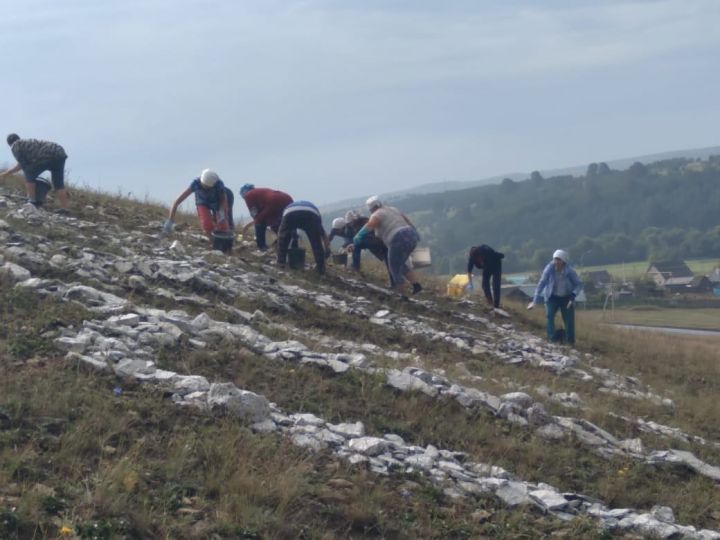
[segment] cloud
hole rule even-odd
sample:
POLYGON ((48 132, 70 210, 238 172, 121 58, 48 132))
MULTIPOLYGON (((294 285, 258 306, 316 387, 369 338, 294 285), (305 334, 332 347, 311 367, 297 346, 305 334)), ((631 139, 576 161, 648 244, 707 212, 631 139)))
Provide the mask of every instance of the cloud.
MULTIPOLYGON (((297 183, 314 198, 329 196, 320 183, 343 177, 352 186, 358 182, 407 186, 437 180, 475 178, 521 169, 540 168, 544 141, 554 161, 577 162, 576 157, 556 155, 578 139, 586 123, 575 118, 583 114, 593 118, 595 152, 626 142, 608 122, 628 122, 651 109, 669 122, 677 120, 682 101, 697 106, 697 134, 719 114, 710 95, 719 85, 714 57, 720 43, 720 3, 713 0, 611 1, 557 0, 546 2, 323 0, 289 1, 110 0, 103 2, 34 0, 6 5, 0 24, 0 41, 9 73, 15 74, 4 83, 5 102, 13 104, 3 119, 17 131, 60 140, 68 146, 73 169, 90 183, 95 179, 113 184, 131 182, 146 175, 185 179, 204 166, 224 167, 235 175, 297 183), (702 88, 691 82, 702 76, 702 88)), ((679 137, 677 128, 641 135, 639 126, 634 139, 670 148, 679 137)), ((167 200, 176 189, 150 183, 154 195, 167 200)))

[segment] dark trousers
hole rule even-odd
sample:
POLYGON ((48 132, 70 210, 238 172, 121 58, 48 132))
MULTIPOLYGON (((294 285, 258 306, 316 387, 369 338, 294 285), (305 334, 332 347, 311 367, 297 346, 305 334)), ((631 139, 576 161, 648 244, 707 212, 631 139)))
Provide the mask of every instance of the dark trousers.
POLYGON ((51 174, 51 180, 54 190, 64 189, 64 173, 66 158, 61 158, 32 164, 26 168, 22 168, 27 181, 31 182, 36 180, 44 171, 49 171, 51 174))
POLYGON ((294 236, 297 243, 296 229, 302 229, 307 236, 311 246, 316 265, 316 270, 320 273, 324 273, 325 267, 325 252, 322 239, 323 237, 323 231, 321 219, 318 215, 311 211, 305 210, 296 210, 283 216, 278 232, 277 261, 279 265, 285 265, 287 258, 287 251, 294 236))
MULTIPOLYGON (((255 229, 255 235, 257 247, 260 249, 265 249, 268 247, 266 241, 266 231, 268 224, 264 222, 260 223, 256 223, 254 227, 255 229)), ((278 227, 276 224, 275 226, 271 225, 270 227, 273 232, 278 233, 278 227)))
POLYGON ((352 267, 357 270, 359 270, 362 250, 368 250, 377 258, 384 263, 386 263, 388 250, 384 243, 371 232, 364 238, 362 242, 354 247, 352 254, 352 267))
POLYGON ((557 296, 553 295, 546 301, 547 331, 548 341, 555 341, 555 316, 559 308, 561 312, 565 328, 565 335, 566 341, 570 344, 575 344, 574 311, 574 305, 568 309, 568 303, 572 298, 572 296, 557 296))
POLYGON ((483 268, 482 275, 482 289, 488 302, 498 309, 500 306, 501 278, 502 274, 502 265, 501 261, 497 261, 497 263, 488 268, 483 268), (492 290, 491 292, 490 281, 492 277, 492 290))

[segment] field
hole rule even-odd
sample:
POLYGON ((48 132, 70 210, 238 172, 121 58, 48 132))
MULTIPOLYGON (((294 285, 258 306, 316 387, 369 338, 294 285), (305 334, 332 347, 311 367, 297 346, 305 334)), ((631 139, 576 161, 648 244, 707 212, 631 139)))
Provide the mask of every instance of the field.
MULTIPOLYGON (((649 265, 648 261, 639 261, 607 265, 587 266, 580 266, 575 260, 574 267, 578 273, 582 273, 591 271, 606 270, 615 277, 623 281, 630 281, 642 277, 647 270, 649 265)), ((720 259, 687 259, 685 262, 695 275, 706 275, 712 272, 714 268, 720 266, 720 259)), ((529 275, 538 273, 540 269, 530 271, 520 272, 506 275, 507 278, 517 275, 529 275)))
MULTIPOLYGON (((649 264, 647 261, 638 261, 636 262, 615 264, 611 265, 588 266, 581 268, 576 267, 576 270, 583 272, 601 270, 606 270, 613 276, 626 280, 632 280, 642 276, 648 268, 649 264)), ((720 260, 716 259, 689 259, 684 261, 695 275, 708 275, 715 267, 720 266, 720 260)))
POLYGON ((612 312, 599 310, 579 310, 577 319, 591 323, 605 323, 626 324, 708 330, 720 330, 720 309, 705 309, 659 308, 652 306, 639 306, 627 309, 616 309, 612 312))

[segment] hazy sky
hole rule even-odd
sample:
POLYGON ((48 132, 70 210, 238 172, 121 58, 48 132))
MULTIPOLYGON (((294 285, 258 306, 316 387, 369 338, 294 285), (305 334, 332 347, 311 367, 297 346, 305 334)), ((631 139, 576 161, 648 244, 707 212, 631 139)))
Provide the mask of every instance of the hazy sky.
MULTIPOLYGON (((170 203, 204 167, 214 168, 235 192, 244 181, 285 190, 295 197, 320 204, 444 180, 473 180, 504 173, 547 169, 664 151, 720 144, 720 0, 601 1, 365 0, 201 0, 0 0, 1 110, 3 133, 54 140, 66 147, 70 182, 111 192, 119 191, 170 203)), ((5 145, 0 162, 15 163, 5 145)))

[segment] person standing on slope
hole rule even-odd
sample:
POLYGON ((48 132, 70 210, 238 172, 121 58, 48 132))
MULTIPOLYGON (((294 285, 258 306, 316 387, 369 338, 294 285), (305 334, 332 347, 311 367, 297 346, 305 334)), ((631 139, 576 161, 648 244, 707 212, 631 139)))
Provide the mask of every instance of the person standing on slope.
POLYGON ((547 335, 549 341, 555 341, 555 315, 560 309, 565 327, 565 338, 568 344, 574 345, 575 341, 575 322, 574 317, 575 313, 574 306, 576 297, 582 288, 582 284, 574 269, 570 266, 568 252, 558 248, 553 254, 553 260, 547 264, 537 285, 533 300, 528 304, 527 309, 531 309, 543 298, 545 302, 546 315, 547 319, 546 324, 547 335))

